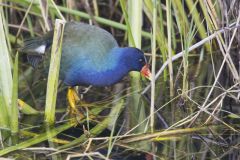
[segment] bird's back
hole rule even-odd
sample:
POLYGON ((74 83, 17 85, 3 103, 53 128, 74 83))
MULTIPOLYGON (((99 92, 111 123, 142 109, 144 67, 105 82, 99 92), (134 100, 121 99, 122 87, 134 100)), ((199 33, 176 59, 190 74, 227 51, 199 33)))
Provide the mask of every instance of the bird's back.
MULTIPOLYGON (((115 54, 113 55, 112 49, 119 47, 116 41, 111 34, 104 30, 98 27, 82 23, 74 22, 68 22, 65 26, 64 31, 64 35, 62 45, 62 53, 60 69, 60 79, 64 81, 67 85, 87 84, 98 85, 105 85, 105 80, 112 77, 106 75, 106 71, 112 70, 118 63, 115 54)), ((49 66, 50 58, 50 54, 46 53, 52 44, 53 35, 53 31, 52 31, 42 37, 33 38, 25 41, 25 46, 21 48, 21 51, 27 53, 28 60, 32 65, 33 67, 37 67, 40 62, 44 61, 44 65, 47 72, 49 66)))
POLYGON ((107 61, 107 56, 112 48, 117 47, 118 45, 116 41, 111 34, 104 30, 98 27, 85 24, 83 23, 71 22, 66 24, 64 31, 63 43, 62 52, 62 58, 61 65, 63 70, 61 71, 65 71, 74 64, 75 68, 76 67, 81 64, 81 67, 85 67, 97 69, 100 69, 105 66, 101 65, 106 61, 107 61))
POLYGON ((66 72, 72 69, 80 67, 85 67, 88 69, 93 69, 98 70, 105 69, 102 67, 107 67, 107 65, 102 65, 106 62, 110 62, 107 59, 107 54, 110 54, 110 50, 118 45, 116 41, 111 34, 104 30, 100 28, 95 26, 91 26, 87 24, 74 22, 70 22, 65 25, 64 33, 62 49, 62 55, 60 75, 65 76, 66 72))

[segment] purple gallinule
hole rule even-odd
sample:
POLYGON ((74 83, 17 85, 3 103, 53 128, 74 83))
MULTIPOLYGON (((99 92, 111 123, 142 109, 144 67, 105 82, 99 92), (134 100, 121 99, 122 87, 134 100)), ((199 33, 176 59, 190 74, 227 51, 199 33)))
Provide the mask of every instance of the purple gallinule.
MULTIPOLYGON (((131 71, 136 71, 141 72, 144 77, 150 78, 150 73, 146 59, 142 51, 136 48, 130 47, 119 47, 113 36, 108 32, 98 27, 82 23, 72 22, 68 22, 65 26, 62 47, 62 54, 60 66, 60 79, 69 87, 68 98, 71 107, 75 109, 75 101, 77 96, 72 87, 79 85, 108 86, 112 85, 118 82, 131 71)), ((53 33, 52 31, 41 37, 26 40, 24 46, 20 51, 27 53, 28 60, 34 68, 40 63, 45 60, 47 50, 52 46, 53 33)), ((45 65, 47 69, 49 65, 45 65)))

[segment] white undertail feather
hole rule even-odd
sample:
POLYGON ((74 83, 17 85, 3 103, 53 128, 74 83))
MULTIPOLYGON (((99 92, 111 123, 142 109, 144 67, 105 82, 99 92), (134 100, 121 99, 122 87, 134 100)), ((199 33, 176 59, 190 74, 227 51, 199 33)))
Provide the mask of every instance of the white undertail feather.
POLYGON ((46 45, 42 45, 33 50, 36 51, 37 53, 44 54, 46 49, 46 45))

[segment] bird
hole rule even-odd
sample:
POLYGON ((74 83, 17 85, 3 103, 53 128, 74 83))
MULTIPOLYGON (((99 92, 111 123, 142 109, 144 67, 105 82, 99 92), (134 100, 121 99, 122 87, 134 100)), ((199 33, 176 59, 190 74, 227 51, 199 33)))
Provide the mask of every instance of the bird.
MULTIPOLYGON (((148 79, 151 79, 151 74, 147 60, 143 53, 140 49, 133 47, 120 47, 114 37, 107 31, 99 27, 80 22, 67 22, 65 25, 63 35, 61 60, 60 62, 59 79, 63 81, 63 83, 69 87, 67 95, 69 103, 71 108, 76 108, 76 106, 77 95, 73 88, 80 85, 95 86, 110 86, 120 81, 131 71, 141 72, 142 75, 148 79)), ((21 51, 27 54, 28 62, 36 69, 42 62, 47 69, 49 66, 49 54, 48 52, 51 47, 53 38, 53 31, 51 31, 41 37, 32 38, 24 41, 24 45, 21 49, 21 51)))

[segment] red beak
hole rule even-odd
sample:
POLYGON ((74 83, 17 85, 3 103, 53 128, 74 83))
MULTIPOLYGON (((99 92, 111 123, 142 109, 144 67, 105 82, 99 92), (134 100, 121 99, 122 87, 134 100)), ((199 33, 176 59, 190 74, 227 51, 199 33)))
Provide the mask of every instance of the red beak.
POLYGON ((149 68, 149 65, 147 64, 143 66, 140 72, 141 74, 142 75, 146 78, 150 80, 151 82, 152 79, 151 72, 149 68))

